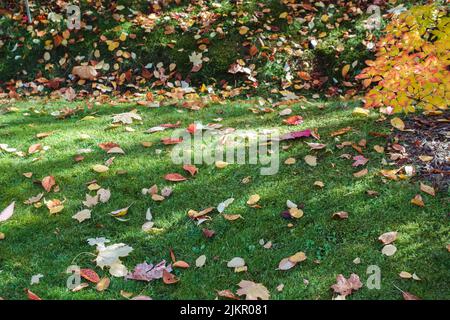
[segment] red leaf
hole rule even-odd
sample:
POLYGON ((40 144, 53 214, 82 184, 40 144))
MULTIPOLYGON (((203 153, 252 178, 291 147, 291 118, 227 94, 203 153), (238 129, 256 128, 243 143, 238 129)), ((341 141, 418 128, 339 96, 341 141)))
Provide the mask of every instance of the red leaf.
POLYGON ((43 188, 48 192, 50 192, 52 188, 55 184, 55 178, 52 176, 48 176, 44 178, 43 179, 41 183, 43 188))
POLYGON ((310 137, 311 135, 311 130, 307 129, 305 129, 307 130, 290 132, 284 135, 280 138, 281 141, 285 140, 289 140, 296 139, 304 137, 310 137))
POLYGON ((203 229, 202 231, 204 236, 207 238, 211 238, 215 236, 215 231, 213 230, 207 229, 203 229))
POLYGON ((285 123, 289 125, 298 125, 304 122, 302 117, 298 115, 294 115, 282 121, 285 123))
POLYGON ((25 291, 27 294, 29 300, 34 300, 39 301, 37 300, 42 300, 39 296, 35 294, 31 291, 29 289, 25 289, 25 291))
POLYGON ((90 269, 81 269, 80 272, 81 277, 82 277, 87 280, 94 283, 98 283, 100 281, 100 277, 98 275, 94 270, 90 269))
POLYGON ((171 138, 162 138, 161 141, 164 145, 169 145, 181 143, 184 140, 181 138, 175 138, 177 139, 171 138))
POLYGON ((185 177, 177 173, 169 173, 171 174, 166 174, 164 178, 165 180, 174 182, 178 182, 188 180, 185 177))
POLYGON ((198 174, 198 168, 194 165, 185 165, 184 164, 183 169, 191 174, 191 176, 194 176, 197 172, 198 174))
POLYGON ((188 130, 186 131, 192 134, 194 134, 196 131, 197 130, 196 125, 197 124, 193 123, 189 125, 186 130, 188 130))

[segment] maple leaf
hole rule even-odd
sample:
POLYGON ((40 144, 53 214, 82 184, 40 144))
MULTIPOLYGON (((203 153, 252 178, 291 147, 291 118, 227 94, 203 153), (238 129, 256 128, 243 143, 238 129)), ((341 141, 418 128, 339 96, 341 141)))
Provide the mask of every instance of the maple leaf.
POLYGON ((353 292, 351 291, 356 291, 358 290, 363 286, 360 280, 358 275, 352 273, 348 279, 347 279, 341 274, 339 274, 336 278, 336 284, 335 284, 330 287, 337 293, 344 297, 351 294, 353 292))
POLYGON ((237 290, 237 294, 240 296, 244 295, 246 296, 246 300, 259 300, 257 299, 265 300, 269 300, 270 296, 270 294, 266 287, 263 284, 250 281, 247 280, 243 280, 238 284, 241 288, 237 290))
POLYGON ((198 66, 202 64, 202 53, 200 53, 192 52, 190 56, 189 55, 189 60, 194 66, 198 66))
POLYGON ((136 113, 132 112, 128 112, 119 114, 113 116, 113 123, 132 124, 134 119, 135 120, 142 121, 142 120, 141 116, 136 113))
POLYGON ((365 165, 365 164, 370 160, 361 155, 356 155, 358 156, 354 156, 353 159, 355 162, 351 165, 354 167, 365 165))

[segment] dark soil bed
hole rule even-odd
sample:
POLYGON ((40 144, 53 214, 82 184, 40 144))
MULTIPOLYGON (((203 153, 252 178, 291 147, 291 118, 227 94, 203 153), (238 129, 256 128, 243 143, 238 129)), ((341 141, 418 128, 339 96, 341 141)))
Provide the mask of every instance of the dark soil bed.
POLYGON ((405 121, 406 130, 402 132, 396 132, 394 139, 397 140, 399 145, 405 148, 404 152, 404 156, 397 160, 398 165, 405 165, 409 164, 413 165, 417 173, 417 178, 427 180, 432 182, 435 187, 441 190, 446 190, 450 185, 450 112, 446 112, 438 116, 427 116, 419 115, 408 118, 405 121))

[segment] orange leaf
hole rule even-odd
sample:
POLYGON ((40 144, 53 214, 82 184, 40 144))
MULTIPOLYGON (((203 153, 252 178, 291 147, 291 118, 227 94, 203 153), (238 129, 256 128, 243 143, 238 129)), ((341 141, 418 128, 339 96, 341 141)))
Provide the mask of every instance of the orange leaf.
POLYGON ((55 178, 52 176, 48 176, 44 178, 43 179, 41 183, 43 188, 48 192, 50 192, 52 188, 55 184, 55 178))
POLYGON ((179 280, 176 276, 170 273, 165 269, 163 271, 163 282, 166 284, 174 284, 178 282, 179 280))
POLYGON ((177 261, 173 263, 173 267, 181 268, 185 269, 190 267, 190 266, 187 262, 180 260, 178 261, 177 261))

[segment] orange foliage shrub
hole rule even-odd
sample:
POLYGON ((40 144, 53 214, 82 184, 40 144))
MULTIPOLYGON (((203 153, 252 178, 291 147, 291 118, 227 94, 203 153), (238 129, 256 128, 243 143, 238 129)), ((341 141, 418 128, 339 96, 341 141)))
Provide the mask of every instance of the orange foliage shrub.
POLYGON ((447 109, 450 98, 450 76, 449 72, 450 42, 449 36, 450 26, 450 20, 445 9, 434 5, 427 5, 413 8, 401 14, 388 25, 385 30, 386 34, 377 43, 376 59, 372 61, 366 61, 367 66, 356 78, 362 80, 363 86, 368 87, 375 84, 367 93, 365 97, 365 107, 370 108, 383 107, 391 107, 393 112, 414 112, 418 106, 429 113, 435 113, 440 109, 447 109))

